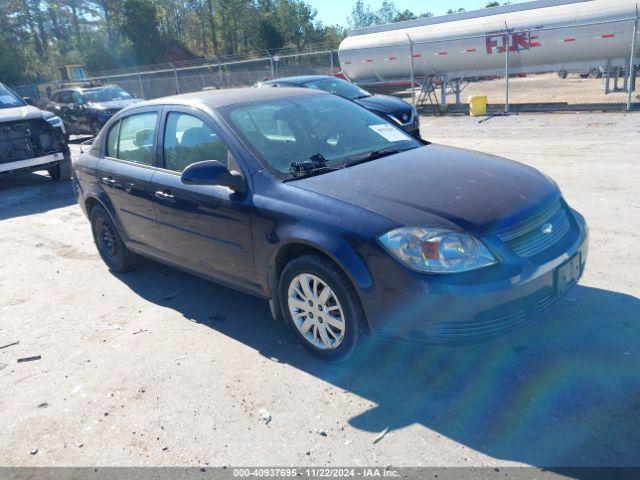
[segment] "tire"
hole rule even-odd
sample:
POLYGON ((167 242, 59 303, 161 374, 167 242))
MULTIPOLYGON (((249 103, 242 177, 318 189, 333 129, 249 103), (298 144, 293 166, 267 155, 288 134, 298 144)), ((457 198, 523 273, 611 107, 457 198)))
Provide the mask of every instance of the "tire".
POLYGON ((98 121, 96 120, 92 120, 90 126, 91 134, 95 137, 97 136, 101 129, 103 125, 98 121))
POLYGON ((72 175, 72 162, 69 154, 66 153, 63 160, 58 163, 53 167, 47 170, 51 178, 55 181, 66 181, 71 179, 72 175))
POLYGON ((568 72, 565 70, 560 70, 558 73, 559 78, 564 79, 566 79, 568 75, 568 72))
POLYGON ((601 78, 602 76, 602 74, 600 68, 591 68, 589 71, 588 76, 593 79, 601 78))
POLYGON ((140 259, 139 255, 132 252, 125 246, 118 231, 111 218, 102 206, 95 206, 91 211, 90 217, 93 236, 97 248, 103 260, 112 271, 124 273, 133 270, 139 265, 140 259))
POLYGON ((308 351, 326 361, 335 362, 344 361, 352 355, 364 332, 365 318, 357 295, 348 277, 331 261, 318 255, 308 254, 294 259, 285 266, 280 277, 279 286, 279 295, 282 312, 286 322, 296 338, 308 351), (331 322, 324 316, 331 313, 331 322), (306 281, 306 289, 302 286, 306 281))

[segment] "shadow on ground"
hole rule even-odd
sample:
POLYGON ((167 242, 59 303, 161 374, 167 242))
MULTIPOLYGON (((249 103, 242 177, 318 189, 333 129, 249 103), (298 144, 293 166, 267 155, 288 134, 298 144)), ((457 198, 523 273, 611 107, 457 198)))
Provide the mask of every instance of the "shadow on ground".
POLYGON ((19 174, 0 175, 0 220, 36 214, 68 206, 77 203, 71 181, 55 182, 46 173, 26 173, 19 174))
POLYGON ((135 292, 149 301, 174 309, 188 319, 208 326, 215 331, 237 340, 267 356, 292 366, 374 402, 378 405, 348 420, 354 428, 370 432, 393 431, 409 425, 419 424, 491 457, 539 466, 640 466, 640 351, 640 300, 630 295, 599 289, 579 286, 543 317, 521 329, 493 342, 463 347, 420 347, 370 339, 348 364, 328 366, 310 356, 289 334, 284 325, 271 319, 266 302, 147 261, 142 269, 120 278, 135 292), (169 301, 164 296, 178 285, 181 293, 169 301), (158 278, 162 278, 168 291, 158 291, 158 278))

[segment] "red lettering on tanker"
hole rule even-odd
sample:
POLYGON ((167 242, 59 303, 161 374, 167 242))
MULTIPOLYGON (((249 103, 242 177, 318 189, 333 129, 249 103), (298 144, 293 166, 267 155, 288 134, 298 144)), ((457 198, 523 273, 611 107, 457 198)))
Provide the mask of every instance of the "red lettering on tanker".
POLYGON ((535 47, 540 47, 541 43, 536 41, 539 37, 535 35, 531 35, 531 32, 491 32, 486 35, 486 48, 487 54, 500 53, 505 53, 508 44, 509 52, 518 52, 524 50, 528 50, 535 47))

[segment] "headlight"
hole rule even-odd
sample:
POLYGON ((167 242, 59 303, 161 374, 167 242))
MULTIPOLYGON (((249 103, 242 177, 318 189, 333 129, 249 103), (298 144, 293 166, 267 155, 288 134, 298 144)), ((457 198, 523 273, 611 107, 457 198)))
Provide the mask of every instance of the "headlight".
POLYGON ((63 122, 61 118, 57 116, 51 116, 53 117, 46 118, 47 122, 51 124, 53 126, 62 128, 63 126, 63 122))
POLYGON ((396 258, 410 268, 421 272, 436 273, 458 273, 482 268, 497 263, 496 259, 481 241, 465 233, 450 230, 433 228, 402 227, 391 231, 379 237, 380 243, 396 258))

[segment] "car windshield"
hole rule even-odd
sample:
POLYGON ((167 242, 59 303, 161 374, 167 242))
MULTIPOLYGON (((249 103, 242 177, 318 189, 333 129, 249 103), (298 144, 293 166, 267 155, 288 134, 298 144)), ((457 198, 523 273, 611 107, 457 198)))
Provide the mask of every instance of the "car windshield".
POLYGON ((326 78, 309 82, 303 84, 308 88, 313 89, 317 89, 329 92, 351 100, 370 96, 372 94, 354 84, 345 80, 338 78, 326 78))
POLYGON ((389 152, 420 147, 421 143, 398 128, 358 105, 334 95, 312 95, 230 106, 220 110, 226 120, 265 165, 282 176, 287 176, 293 162, 303 162, 321 156, 326 167, 339 168, 373 153, 369 158, 374 159, 381 152, 389 152))
POLYGON ((109 86, 95 89, 85 90, 84 95, 88 102, 105 102, 117 100, 131 99, 134 97, 125 90, 117 86, 109 86))
POLYGON ((13 92, 4 86, 0 84, 0 109, 20 107, 25 105, 25 102, 13 92))

